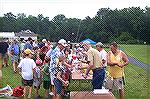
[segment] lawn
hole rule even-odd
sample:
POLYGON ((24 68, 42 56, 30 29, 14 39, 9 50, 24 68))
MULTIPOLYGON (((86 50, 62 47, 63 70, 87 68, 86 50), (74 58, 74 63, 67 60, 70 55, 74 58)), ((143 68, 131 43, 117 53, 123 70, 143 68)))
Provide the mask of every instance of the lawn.
MULTIPOLYGON (((148 99, 148 90, 150 90, 148 87, 148 84, 150 84, 148 80, 148 76, 147 72, 140 68, 131 64, 130 64, 126 67, 125 71, 126 75, 126 81, 125 90, 126 92, 125 99, 148 99)), ((6 67, 4 68, 3 69, 3 75, 7 75, 5 76, 3 76, 3 83, 8 84, 13 88, 17 86, 17 85, 21 85, 21 77, 17 74, 13 74, 12 69, 10 67, 6 67)), ((72 79, 69 87, 70 92, 71 91, 75 91, 86 90, 91 90, 91 82, 87 81, 72 81, 72 79)), ((40 90, 42 97, 44 94, 44 90, 41 86, 41 90, 40 90)), ((115 96, 119 97, 117 92, 114 92, 115 96)))
MULTIPOLYGON (((125 75, 126 73, 125 82, 126 82, 125 89, 125 99, 149 99, 150 95, 150 74, 148 72, 141 68, 132 64, 129 64, 125 69, 125 75)), ((144 62, 145 63, 149 64, 148 59, 148 58, 150 55, 149 53, 148 55, 149 46, 141 45, 121 45, 121 49, 122 47, 128 55, 131 56, 135 57, 140 60, 144 62)), ((6 86, 4 85, 8 84, 13 88, 19 85, 21 85, 21 79, 20 75, 16 74, 13 74, 12 66, 8 66, 10 67, 4 67, 3 70, 3 85, 6 86)), ((74 81, 72 79, 69 88, 70 91, 76 91, 87 90, 91 90, 91 82, 89 81, 84 81, 78 82, 80 81, 74 81)), ((40 93, 43 97, 44 95, 44 90, 41 85, 40 93)), ((118 93, 116 92, 114 92, 114 94, 117 98, 118 99, 118 93)), ((33 93, 34 95, 34 92, 33 93)))
POLYGON ((148 45, 120 45, 120 47, 123 51, 127 53, 127 55, 135 58, 145 63, 150 65, 150 59, 149 61, 150 57, 150 46, 148 45))

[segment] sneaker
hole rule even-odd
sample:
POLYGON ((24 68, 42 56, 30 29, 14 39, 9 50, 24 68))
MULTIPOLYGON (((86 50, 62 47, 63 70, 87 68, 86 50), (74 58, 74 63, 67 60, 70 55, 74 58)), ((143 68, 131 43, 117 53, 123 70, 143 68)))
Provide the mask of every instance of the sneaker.
POLYGON ((50 92, 49 95, 54 96, 53 92, 50 92))
POLYGON ((16 70, 12 73, 17 74, 17 70, 16 70))
POLYGON ((70 96, 70 92, 69 91, 65 91, 64 96, 68 96, 66 97, 70 96))

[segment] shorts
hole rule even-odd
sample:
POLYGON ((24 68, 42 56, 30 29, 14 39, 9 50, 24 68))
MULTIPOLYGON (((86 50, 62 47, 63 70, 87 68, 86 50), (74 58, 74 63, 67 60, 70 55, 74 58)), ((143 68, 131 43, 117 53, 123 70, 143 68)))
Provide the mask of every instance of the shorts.
POLYGON ((6 53, 4 54, 2 54, 3 61, 5 59, 8 59, 8 54, 6 53))
POLYGON ((40 85, 38 86, 34 86, 35 89, 40 89, 40 85))
POLYGON ((33 84, 33 78, 32 80, 28 80, 22 79, 22 82, 23 86, 30 86, 30 88, 33 84))
POLYGON ((61 95, 62 95, 62 91, 63 87, 62 85, 63 85, 61 81, 55 78, 54 81, 54 85, 56 90, 56 94, 61 95))
POLYGON ((50 87, 50 81, 43 81, 43 88, 45 89, 49 89, 50 87))
POLYGON ((13 61, 11 62, 18 62, 19 60, 19 55, 13 55, 11 60, 13 61))
POLYGON ((33 83, 34 88, 36 88, 40 89, 41 81, 37 80, 36 81, 34 78, 33 83))
POLYGON ((106 82, 105 83, 106 89, 123 89, 124 87, 124 82, 122 77, 118 78, 116 78, 108 77, 107 79, 106 77, 106 82))

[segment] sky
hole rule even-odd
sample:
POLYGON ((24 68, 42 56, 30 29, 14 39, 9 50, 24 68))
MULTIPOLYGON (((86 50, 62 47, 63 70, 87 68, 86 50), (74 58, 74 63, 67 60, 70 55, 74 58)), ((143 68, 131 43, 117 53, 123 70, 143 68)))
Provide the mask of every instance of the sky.
POLYGON ((59 14, 63 14, 68 18, 76 18, 83 19, 87 16, 94 17, 99 9, 102 8, 108 8, 108 7, 113 10, 114 9, 120 9, 132 7, 139 7, 143 9, 147 6, 150 7, 150 0, 0 0, 0 16, 2 16, 7 13, 10 12, 11 12, 15 15, 17 15, 19 13, 25 13, 27 17, 29 15, 38 16, 39 14, 43 14, 44 17, 48 17, 51 19, 55 17, 55 16, 59 14))

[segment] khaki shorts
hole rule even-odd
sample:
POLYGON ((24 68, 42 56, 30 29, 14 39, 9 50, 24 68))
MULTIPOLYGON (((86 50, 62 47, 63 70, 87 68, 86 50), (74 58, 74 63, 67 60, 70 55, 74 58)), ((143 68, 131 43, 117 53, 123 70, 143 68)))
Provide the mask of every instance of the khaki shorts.
POLYGON ((122 77, 118 78, 115 78, 110 77, 106 78, 106 80, 105 85, 106 89, 123 89, 124 87, 123 78, 122 77))

